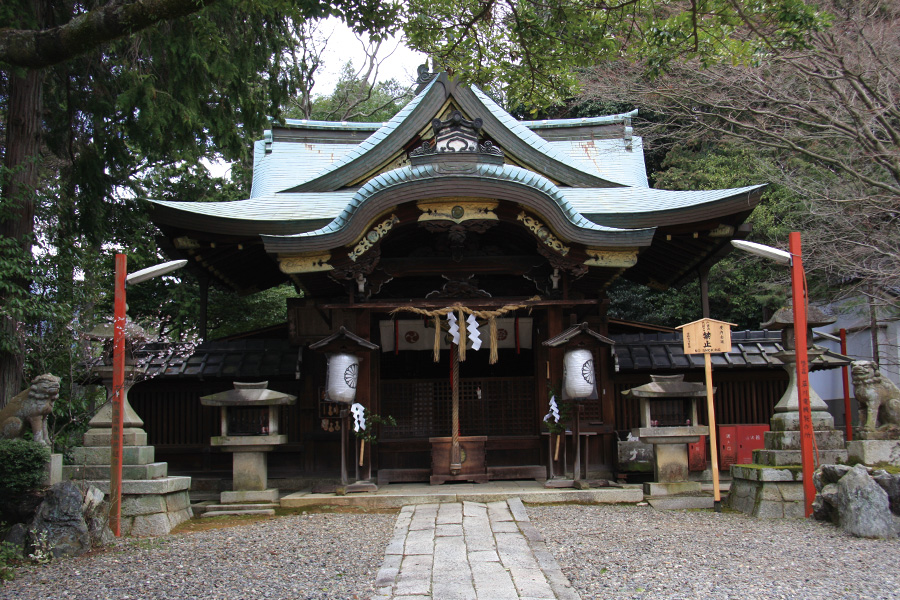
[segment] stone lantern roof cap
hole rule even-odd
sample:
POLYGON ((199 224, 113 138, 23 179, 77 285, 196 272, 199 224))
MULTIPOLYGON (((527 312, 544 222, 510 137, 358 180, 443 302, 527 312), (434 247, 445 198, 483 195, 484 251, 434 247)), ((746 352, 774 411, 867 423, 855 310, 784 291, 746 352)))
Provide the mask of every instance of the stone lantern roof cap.
POLYGON ((631 396, 639 398, 665 398, 706 397, 706 387, 704 383, 685 382, 683 373, 673 375, 651 375, 651 382, 622 392, 623 396, 631 396))
MULTIPOLYGON (((794 319, 793 310, 787 307, 783 307, 776 312, 769 321, 761 324, 761 328, 765 329, 774 330, 785 329, 794 325, 794 319)), ((807 313, 807 321, 808 327, 819 327, 834 323, 837 319, 835 316, 827 314, 821 309, 814 306, 809 306, 807 313)))
POLYGON ((235 389, 206 396, 199 398, 204 406, 260 406, 291 405, 296 402, 296 396, 294 396, 273 390, 267 389, 268 381, 261 382, 234 382, 235 389))

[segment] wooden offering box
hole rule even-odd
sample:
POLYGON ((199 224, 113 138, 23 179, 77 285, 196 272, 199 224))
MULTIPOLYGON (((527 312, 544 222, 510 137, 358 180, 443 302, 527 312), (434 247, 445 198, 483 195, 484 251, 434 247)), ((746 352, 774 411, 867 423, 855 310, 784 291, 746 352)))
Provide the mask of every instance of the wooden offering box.
POLYGON ((435 437, 429 438, 432 449, 432 474, 430 478, 430 484, 437 485, 449 481, 471 481, 477 483, 486 483, 488 479, 487 468, 485 458, 485 443, 488 436, 460 436, 459 440, 461 455, 461 471, 454 476, 450 471, 450 455, 452 447, 452 437, 435 437))

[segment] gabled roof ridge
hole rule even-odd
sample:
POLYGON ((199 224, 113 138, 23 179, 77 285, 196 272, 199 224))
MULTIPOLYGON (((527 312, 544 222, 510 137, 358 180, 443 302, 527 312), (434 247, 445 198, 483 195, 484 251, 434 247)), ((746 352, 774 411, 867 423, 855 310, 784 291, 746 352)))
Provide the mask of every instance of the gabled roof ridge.
POLYGON ((628 112, 594 117, 571 118, 565 119, 551 119, 524 121, 519 122, 530 129, 550 128, 559 127, 576 127, 607 124, 625 123, 630 119, 636 117, 639 113, 638 108, 628 112))
POLYGON ((280 122, 273 122, 271 128, 278 127, 292 129, 326 129, 349 130, 369 130, 373 132, 386 125, 389 121, 385 122, 363 122, 341 121, 328 121, 309 119, 285 119, 280 122))

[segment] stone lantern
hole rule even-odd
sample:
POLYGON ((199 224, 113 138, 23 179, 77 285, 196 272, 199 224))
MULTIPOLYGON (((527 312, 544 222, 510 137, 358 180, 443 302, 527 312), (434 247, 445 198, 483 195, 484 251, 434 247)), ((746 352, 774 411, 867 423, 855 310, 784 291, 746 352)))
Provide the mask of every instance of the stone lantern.
POLYGON ((697 400, 707 396, 706 386, 702 383, 685 382, 683 374, 673 375, 651 375, 651 382, 622 392, 624 396, 639 399, 641 426, 632 432, 640 441, 654 446, 654 473, 656 482, 644 483, 644 493, 650 496, 661 496, 701 491, 701 483, 689 480, 688 444, 698 442, 700 437, 709 433, 709 427, 697 425, 697 400))
MULTIPOLYGON (((295 404, 295 396, 267 389, 268 381, 251 383, 234 382, 234 389, 200 398, 202 405, 220 407, 221 415, 221 435, 210 438, 211 445, 233 454, 233 490, 222 492, 220 497, 222 505, 230 506, 228 512, 271 511, 271 506, 260 507, 254 503, 275 504, 278 500, 278 489, 268 488, 267 467, 267 454, 274 446, 287 443, 287 435, 279 434, 279 406, 295 404)), ((207 512, 211 516, 225 511, 207 512)))
MULTIPOLYGON (((789 384, 784 394, 774 408, 775 413, 770 420, 771 431, 765 434, 765 450, 758 451, 754 456, 755 462, 775 466, 780 466, 800 464, 800 443, 799 400, 797 380, 793 311, 787 307, 777 310, 770 320, 760 326, 765 329, 781 330, 783 350, 772 355, 781 361, 789 377, 789 384)), ((821 464, 846 463, 848 454, 844 448, 844 433, 834 429, 834 418, 828 411, 828 406, 810 385, 809 393, 811 417, 819 459, 821 464)), ((812 344, 812 328, 832 324, 836 319, 815 307, 809 307, 807 312, 808 326, 807 332, 809 365, 825 353, 825 349, 812 344)))

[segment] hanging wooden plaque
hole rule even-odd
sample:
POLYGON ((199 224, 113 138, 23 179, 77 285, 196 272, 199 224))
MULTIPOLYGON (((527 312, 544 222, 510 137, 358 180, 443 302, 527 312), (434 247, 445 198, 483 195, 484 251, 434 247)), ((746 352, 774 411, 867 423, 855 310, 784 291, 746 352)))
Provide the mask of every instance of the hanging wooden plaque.
POLYGON ((731 340, 731 327, 735 324, 706 318, 677 327, 683 332, 683 348, 685 354, 699 354, 722 353, 730 352, 732 347, 731 340))

